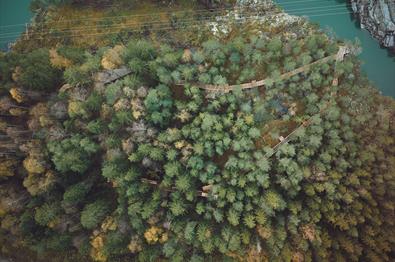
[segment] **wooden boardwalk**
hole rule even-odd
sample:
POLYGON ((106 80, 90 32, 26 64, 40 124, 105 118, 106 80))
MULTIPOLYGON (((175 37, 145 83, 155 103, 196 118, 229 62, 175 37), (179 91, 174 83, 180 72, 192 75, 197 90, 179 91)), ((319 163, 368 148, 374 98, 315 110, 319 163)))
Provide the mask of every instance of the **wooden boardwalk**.
MULTIPOLYGON (((301 125, 296 128, 277 144, 273 147, 272 146, 272 151, 266 154, 266 157, 270 157, 274 155, 279 149, 282 145, 288 143, 293 137, 297 132, 297 131, 310 125, 314 116, 311 116, 308 120, 304 121, 301 125)), ((345 46, 341 46, 339 49, 338 53, 335 55, 334 59, 338 62, 343 61, 345 56, 349 53, 349 49, 345 46)), ((331 101, 328 101, 322 109, 321 107, 321 109, 317 115, 321 115, 324 112, 330 107, 331 101)), ((337 86, 338 84, 338 76, 337 78, 336 76, 332 82, 332 86, 337 86)), ((336 96, 336 92, 331 92, 331 98, 333 98, 336 96)), ((333 56, 331 57, 325 57, 328 58, 333 58, 333 56)))
MULTIPOLYGON (((349 51, 347 47, 341 46, 337 54, 335 55, 329 56, 294 70, 285 74, 281 75, 279 80, 283 80, 305 71, 315 64, 327 62, 334 58, 337 61, 343 61, 344 57, 349 51)), ((248 89, 256 87, 264 86, 269 79, 264 80, 256 81, 240 85, 223 85, 219 86, 211 85, 201 86, 201 88, 211 92, 220 92, 225 93, 230 91, 237 87, 241 87, 243 89, 248 89)), ((288 143, 293 137, 297 132, 297 131, 310 125, 314 116, 311 116, 308 120, 304 121, 301 125, 297 127, 292 131, 288 135, 272 148, 271 152, 270 152, 265 155, 268 159, 275 154, 280 148, 284 144, 288 143)), ((207 198, 211 192, 212 188, 212 185, 207 185, 202 187, 202 190, 196 190, 196 194, 200 197, 207 198)), ((336 96, 336 92, 331 92, 331 100, 326 103, 324 107, 320 109, 319 113, 315 115, 320 115, 329 108, 333 98, 336 96)), ((142 178, 141 182, 156 186, 160 185, 158 181, 142 178)), ((332 82, 332 86, 337 86, 338 82, 337 76, 332 82)), ((176 190, 175 186, 167 190, 170 191, 174 191, 176 190)), ((218 197, 215 194, 214 197, 218 197)))
POLYGON ((199 86, 200 88, 210 92, 215 92, 228 93, 236 88, 247 89, 264 86, 268 84, 268 82, 272 82, 281 81, 289 78, 293 76, 304 72, 309 70, 315 65, 329 62, 330 60, 343 61, 344 57, 348 52, 348 48, 344 46, 340 46, 337 54, 325 57, 309 64, 298 68, 289 72, 283 74, 279 77, 274 79, 268 78, 261 80, 257 81, 255 80, 251 82, 242 84, 234 85, 203 85, 199 86))
MULTIPOLYGON (((311 116, 308 120, 304 121, 301 125, 297 127, 291 132, 283 139, 277 144, 273 147, 271 149, 273 150, 265 155, 268 158, 274 155, 279 149, 282 145, 288 143, 293 137, 300 129, 308 127, 312 122, 312 120, 314 116, 311 116)), ((319 113, 315 115, 320 115, 328 109, 329 109, 331 102, 332 101, 328 101, 325 105, 319 112, 319 113)), ((331 98, 335 97, 336 93, 337 92, 332 92, 331 94, 331 98)))

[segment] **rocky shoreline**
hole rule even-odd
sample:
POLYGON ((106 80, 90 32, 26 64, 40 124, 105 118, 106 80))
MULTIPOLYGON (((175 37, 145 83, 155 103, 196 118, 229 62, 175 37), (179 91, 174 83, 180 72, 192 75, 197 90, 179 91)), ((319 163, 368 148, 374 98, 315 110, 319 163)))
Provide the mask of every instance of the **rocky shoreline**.
POLYGON ((381 45, 388 48, 393 51, 395 51, 395 1, 391 0, 350 0, 352 10, 358 17, 361 27, 362 28, 366 29, 371 33, 373 37, 379 40, 381 45))

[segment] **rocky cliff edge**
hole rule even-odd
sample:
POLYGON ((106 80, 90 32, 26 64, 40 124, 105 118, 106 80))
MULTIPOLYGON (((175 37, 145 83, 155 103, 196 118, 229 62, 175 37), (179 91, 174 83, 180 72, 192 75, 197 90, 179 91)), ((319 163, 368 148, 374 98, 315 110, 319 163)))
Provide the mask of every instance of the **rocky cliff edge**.
POLYGON ((374 37, 379 40, 382 45, 391 49, 395 52, 395 0, 350 0, 353 11, 358 15, 361 27, 367 29, 372 35, 374 37))

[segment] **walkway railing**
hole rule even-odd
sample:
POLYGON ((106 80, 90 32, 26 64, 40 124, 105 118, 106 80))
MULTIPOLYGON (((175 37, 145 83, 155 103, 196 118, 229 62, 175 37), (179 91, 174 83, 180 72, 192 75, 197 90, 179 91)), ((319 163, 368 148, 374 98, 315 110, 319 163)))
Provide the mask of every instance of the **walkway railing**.
MULTIPOLYGON (((266 157, 270 157, 274 155, 279 149, 282 145, 288 143, 297 132, 297 131, 310 125, 314 116, 311 116, 308 120, 304 121, 301 125, 296 128, 284 138, 280 140, 280 142, 273 147, 272 146, 272 151, 266 154, 266 157)), ((338 63, 339 62, 343 61, 345 56, 350 52, 348 48, 344 46, 340 46, 338 53, 335 55, 335 59, 338 63)), ((324 107, 319 111, 318 115, 320 115, 324 112, 330 107, 331 101, 328 101, 324 107)), ((338 77, 335 76, 334 80, 332 82, 332 86, 337 86, 338 84, 338 77)), ((332 92, 331 94, 331 98, 335 97, 336 96, 336 92, 332 92)))
POLYGON ((254 80, 248 83, 241 84, 235 85, 204 85, 198 86, 202 89, 212 92, 218 92, 227 93, 237 88, 246 89, 250 89, 252 88, 264 86, 268 84, 268 82, 272 82, 281 81, 289 78, 300 73, 307 71, 313 66, 317 64, 325 63, 333 59, 337 61, 343 61, 345 55, 349 53, 349 49, 344 46, 340 46, 337 54, 325 57, 309 64, 298 68, 289 72, 282 74, 279 78, 271 79, 273 78, 268 78, 258 81, 254 80))
MULTIPOLYGON (((338 62, 343 61, 345 56, 351 51, 346 46, 340 46, 338 53, 335 55, 329 56, 307 65, 282 75, 281 77, 285 79, 287 76, 290 77, 294 75, 302 72, 309 69, 313 64, 321 63, 334 59, 338 62)), ((267 80, 255 81, 240 85, 232 85, 234 86, 224 85, 219 86, 207 85, 200 87, 202 88, 211 91, 229 92, 234 88, 242 86, 240 88, 245 89, 262 86, 269 80, 265 79, 267 80)), ((278 143, 271 148, 271 152, 270 152, 265 155, 268 159, 275 154, 280 148, 284 144, 288 143, 293 137, 297 132, 297 131, 310 125, 314 116, 311 116, 308 120, 304 121, 301 125, 297 127, 278 143)), ((212 188, 212 185, 204 185, 201 190, 196 191, 197 196, 207 198, 211 192, 212 188)), ((157 182, 159 181, 142 178, 141 182, 157 186, 161 183, 157 182)), ((324 112, 329 108, 332 101, 330 99, 325 105, 319 112, 318 115, 322 114, 324 112)), ((338 77, 335 77, 332 82, 332 86, 338 86, 338 77)), ((336 91, 331 92, 331 98, 334 98, 336 95, 336 91)), ((173 187, 167 190, 171 192, 177 189, 173 187)), ((218 197, 215 194, 214 197, 218 197)))

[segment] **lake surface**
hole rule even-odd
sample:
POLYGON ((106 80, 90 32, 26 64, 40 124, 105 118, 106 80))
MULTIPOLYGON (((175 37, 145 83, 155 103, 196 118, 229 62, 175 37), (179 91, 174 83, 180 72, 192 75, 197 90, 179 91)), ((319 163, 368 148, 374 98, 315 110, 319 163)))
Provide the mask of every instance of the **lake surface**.
POLYGON ((322 28, 330 30, 334 32, 336 36, 343 39, 354 40, 358 38, 361 44, 362 50, 360 57, 363 62, 363 69, 366 73, 371 81, 379 88, 384 95, 395 97, 395 58, 390 56, 387 50, 380 48, 378 41, 372 38, 366 30, 361 30, 355 20, 353 20, 348 7, 348 1, 342 0, 275 0, 284 10, 293 15, 308 16, 311 21, 319 23, 322 28))
POLYGON ((17 38, 18 38, 21 32, 25 31, 25 24, 30 22, 32 14, 29 10, 30 0, 0 0, 0 49, 2 50, 6 49, 9 42, 13 42, 17 38))
MULTIPOLYGON (((370 80, 381 90, 384 95, 395 97, 395 58, 389 56, 386 49, 381 49, 377 41, 371 37, 369 33, 365 30, 361 30, 356 22, 352 18, 346 0, 274 0, 280 5, 290 14, 308 16, 311 21, 319 23, 323 29, 327 28, 332 31, 340 38, 352 40, 358 38, 363 49, 360 57, 364 63, 363 69, 367 74, 370 80)), ((5 49, 8 43, 14 41, 25 29, 25 23, 29 22, 32 15, 29 9, 30 0, 0 0, 0 48, 5 49)))

